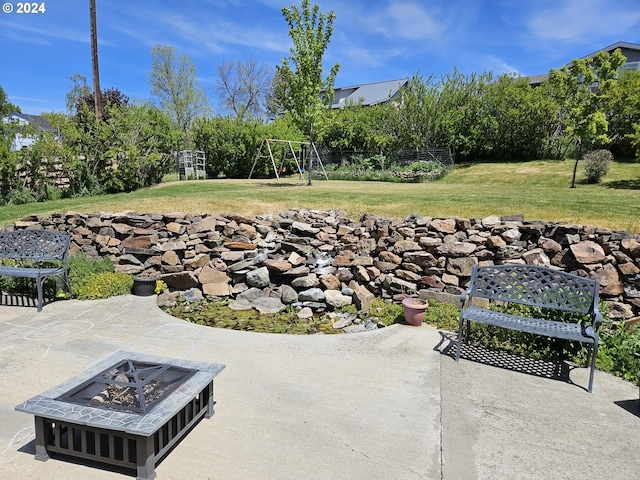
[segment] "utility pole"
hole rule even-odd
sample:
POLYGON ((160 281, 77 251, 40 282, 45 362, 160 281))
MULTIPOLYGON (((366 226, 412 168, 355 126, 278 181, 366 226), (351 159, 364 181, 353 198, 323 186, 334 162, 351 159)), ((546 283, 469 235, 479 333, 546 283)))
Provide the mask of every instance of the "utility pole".
POLYGON ((93 73, 94 95, 94 102, 96 118, 101 120, 102 116, 102 108, 100 99, 101 93, 99 77, 98 56, 97 31, 96 16, 96 0, 90 0, 90 14, 91 36, 92 69, 93 73))

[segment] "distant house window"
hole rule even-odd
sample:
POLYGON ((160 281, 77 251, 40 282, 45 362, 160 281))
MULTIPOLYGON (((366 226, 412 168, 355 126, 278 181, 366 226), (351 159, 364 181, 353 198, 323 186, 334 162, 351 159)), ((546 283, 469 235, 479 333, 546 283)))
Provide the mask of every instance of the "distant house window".
POLYGON ((635 61, 637 62, 628 62, 621 67, 622 70, 640 70, 640 61, 635 61))

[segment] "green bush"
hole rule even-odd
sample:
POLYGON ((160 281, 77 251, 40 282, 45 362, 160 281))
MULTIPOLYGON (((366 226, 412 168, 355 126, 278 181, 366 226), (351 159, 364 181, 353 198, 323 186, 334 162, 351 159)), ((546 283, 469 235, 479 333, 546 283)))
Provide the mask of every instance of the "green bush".
POLYGON ((72 291, 75 295, 90 280, 92 276, 102 273, 109 273, 114 272, 114 266, 110 259, 106 257, 104 258, 100 257, 96 258, 87 256, 84 252, 80 251, 69 256, 68 262, 69 266, 69 279, 72 291))
POLYGON ((447 171, 446 167, 439 162, 435 161, 419 161, 413 163, 410 165, 401 169, 397 172, 394 172, 394 175, 407 181, 421 182, 431 180, 436 180, 444 177, 447 171))
POLYGON ((600 344, 597 359, 597 368, 621 377, 629 381, 638 381, 636 376, 640 371, 640 330, 636 327, 628 327, 624 321, 616 325, 610 322, 605 322, 602 327, 600 335, 600 344))
POLYGON ((460 310, 457 306, 451 303, 432 300, 428 300, 429 306, 425 311, 425 322, 440 329, 456 332, 458 328, 458 322, 460 310))
POLYGON ((17 187, 11 190, 10 190, 7 196, 7 204, 12 205, 20 205, 37 202, 37 200, 28 188, 24 187, 17 187))
POLYGON ((126 294, 130 293, 133 286, 133 279, 130 275, 114 272, 114 265, 108 257, 88 257, 85 252, 80 251, 69 256, 69 279, 72 291, 75 297, 81 300, 107 298, 113 296, 126 294))
MULTIPOLYGON (((194 121, 193 134, 193 140, 197 149, 205 152, 206 160, 206 170, 208 178, 215 178, 222 175, 228 178, 247 178, 256 162, 252 174, 253 178, 269 178, 274 176, 273 167, 266 148, 261 145, 264 138, 295 140, 302 140, 301 134, 284 119, 277 119, 267 125, 258 120, 248 120, 244 121, 237 119, 215 117, 209 119, 201 118, 194 121)), ((278 163, 284 158, 289 159, 285 163, 286 170, 294 173, 297 169, 292 159, 288 144, 271 145, 273 156, 278 163)))
POLYGON ((133 286, 133 278, 129 275, 116 272, 104 272, 88 276, 80 287, 74 291, 75 296, 80 300, 108 298, 113 296, 122 295, 130 293, 133 286))
POLYGON ((402 305, 395 304, 378 297, 376 297, 372 303, 368 311, 368 314, 373 317, 377 317, 381 323, 388 326, 392 324, 400 322, 404 319, 403 309, 402 305))
POLYGON ((610 165, 613 160, 613 155, 607 150, 601 149, 585 154, 583 158, 585 165, 585 171, 588 183, 599 183, 609 170, 610 165))
MULTIPOLYGON (((354 155, 348 161, 344 160, 340 163, 335 163, 325 166, 325 170, 329 179, 336 180, 366 181, 403 182, 420 182, 441 179, 447 172, 447 168, 437 161, 419 161, 406 166, 400 166, 391 162, 386 162, 386 157, 378 154, 368 158, 361 155, 354 155)), ((320 169, 314 169, 314 178, 323 179, 324 175, 320 169)))

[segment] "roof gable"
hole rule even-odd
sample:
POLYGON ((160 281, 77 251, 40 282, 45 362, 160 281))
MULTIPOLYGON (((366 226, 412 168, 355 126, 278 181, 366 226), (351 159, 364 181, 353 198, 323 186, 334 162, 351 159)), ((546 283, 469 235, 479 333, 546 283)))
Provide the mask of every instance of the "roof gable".
MULTIPOLYGON (((603 51, 609 53, 613 53, 616 49, 620 49, 622 53, 627 59, 625 65, 621 68, 635 68, 640 69, 640 44, 625 42, 618 42, 603 48, 581 58, 586 59, 593 57, 599 52, 603 51)), ((549 74, 541 74, 539 75, 533 75, 526 77, 530 85, 536 86, 548 79, 549 74)))
MULTIPOLYGON (((334 89, 334 98, 332 108, 339 108, 351 102, 357 105, 370 106, 378 104, 385 103, 398 96, 402 88, 408 84, 408 78, 394 80, 342 87, 334 89)), ((323 98, 325 92, 321 92, 323 98)))
POLYGON ((28 114, 20 114, 26 118, 29 123, 37 126, 39 130, 44 131, 55 131, 50 125, 47 119, 41 116, 28 114))
POLYGON ((616 49, 620 49, 623 55, 627 58, 627 62, 637 61, 640 60, 640 44, 631 43, 627 42, 616 42, 616 43, 592 53, 582 58, 588 58, 592 57, 602 50, 608 53, 613 53, 616 49))

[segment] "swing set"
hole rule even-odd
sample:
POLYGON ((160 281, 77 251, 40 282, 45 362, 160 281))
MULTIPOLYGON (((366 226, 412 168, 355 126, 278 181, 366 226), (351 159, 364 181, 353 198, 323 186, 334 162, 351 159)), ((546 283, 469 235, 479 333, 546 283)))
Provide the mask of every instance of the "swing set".
POLYGON ((248 178, 251 179, 259 158, 267 158, 267 155, 263 155, 264 146, 266 145, 268 153, 276 178, 280 180, 280 173, 285 173, 284 163, 290 153, 295 163, 301 179, 304 179, 305 166, 311 164, 311 155, 314 154, 326 180, 328 179, 324 166, 316 148, 315 144, 309 142, 286 140, 268 139, 264 139, 261 143, 260 147, 255 158, 248 178), (279 165, 276 165, 276 161, 274 157, 274 150, 280 144, 285 144, 289 147, 282 149, 282 154, 280 158, 279 165), (294 150, 294 143, 298 147, 294 150))

